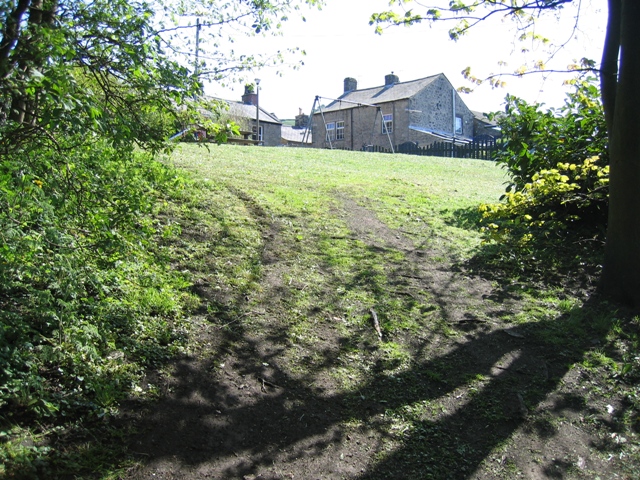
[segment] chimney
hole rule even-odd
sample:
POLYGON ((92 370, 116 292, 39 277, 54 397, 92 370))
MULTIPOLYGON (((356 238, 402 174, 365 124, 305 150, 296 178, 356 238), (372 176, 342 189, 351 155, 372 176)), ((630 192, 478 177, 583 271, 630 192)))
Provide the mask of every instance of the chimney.
POLYGON ((395 85, 393 84, 399 83, 399 77, 392 72, 391 73, 391 74, 386 75, 385 78, 385 86, 395 85))
POLYGON ((295 117, 295 128, 303 128, 307 127, 309 120, 309 116, 304 114, 301 109, 299 109, 299 113, 300 114, 295 117))
POLYGON ((255 86, 252 84, 248 84, 250 85, 245 85, 245 89, 244 94, 241 98, 242 98, 242 102, 247 105, 254 105, 254 107, 257 103, 257 93, 255 93, 255 86))
POLYGON ((348 77, 344 79, 344 92, 345 94, 350 92, 353 91, 357 90, 357 82, 356 78, 348 77))

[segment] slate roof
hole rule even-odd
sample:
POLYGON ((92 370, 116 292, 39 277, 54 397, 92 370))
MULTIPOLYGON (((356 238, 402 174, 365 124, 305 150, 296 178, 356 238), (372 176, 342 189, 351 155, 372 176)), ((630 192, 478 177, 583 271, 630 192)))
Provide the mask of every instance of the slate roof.
MULTIPOLYGON (((291 126, 283 125, 281 131, 281 137, 285 140, 293 142, 302 143, 306 132, 307 132, 307 128, 298 128, 291 126)), ((311 142, 311 135, 309 135, 305 143, 310 144, 311 142)))
POLYGON ((493 119, 488 118, 486 113, 477 111, 471 110, 471 113, 474 115, 475 119, 491 127, 496 127, 498 126, 497 122, 493 119))
POLYGON ((459 135, 454 136, 450 133, 440 131, 414 124, 410 124, 408 128, 415 131, 429 134, 439 139, 444 141, 451 142, 455 140, 458 143, 463 143, 465 144, 471 142, 471 139, 467 137, 459 135))
POLYGON ((362 104, 375 105, 410 98, 426 87, 443 74, 441 73, 435 75, 415 80, 388 85, 365 89, 361 89, 345 93, 332 102, 327 107, 323 108, 323 112, 328 112, 357 107, 353 104, 362 104), (354 103, 341 102, 343 100, 354 103))
MULTIPOLYGON (((254 105, 246 104, 240 101, 236 101, 224 99, 217 97, 206 97, 207 99, 220 101, 229 104, 229 109, 227 114, 238 118, 246 118, 251 120, 256 118, 256 106, 254 105)), ((260 107, 259 108, 259 118, 260 122, 278 124, 282 124, 275 114, 267 112, 260 107)))
MULTIPOLYGON (((232 116, 243 118, 254 119, 256 118, 256 105, 249 105, 242 102, 235 101, 223 100, 229 104, 229 109, 228 114, 232 116)), ((274 114, 267 112, 260 107, 259 108, 259 121, 262 123, 266 123, 283 124, 274 114)))

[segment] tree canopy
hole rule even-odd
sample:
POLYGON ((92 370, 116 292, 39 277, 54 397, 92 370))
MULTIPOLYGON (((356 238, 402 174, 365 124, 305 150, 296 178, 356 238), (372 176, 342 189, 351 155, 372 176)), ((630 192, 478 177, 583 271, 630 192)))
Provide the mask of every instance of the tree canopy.
POLYGON ((226 35, 253 34, 276 31, 290 12, 305 3, 317 4, 317 0, 247 1, 237 2, 190 0, 175 2, 114 1, 100 0, 89 2, 78 0, 5 0, 0 8, 2 23, 0 34, 0 141, 6 150, 37 141, 52 142, 57 133, 107 136, 120 143, 131 142, 158 149, 165 135, 158 120, 158 113, 169 110, 198 91, 199 84, 206 76, 218 80, 231 72, 251 68, 269 60, 223 50, 221 41, 232 42, 226 35), (196 49, 193 44, 198 24, 207 29, 196 49))

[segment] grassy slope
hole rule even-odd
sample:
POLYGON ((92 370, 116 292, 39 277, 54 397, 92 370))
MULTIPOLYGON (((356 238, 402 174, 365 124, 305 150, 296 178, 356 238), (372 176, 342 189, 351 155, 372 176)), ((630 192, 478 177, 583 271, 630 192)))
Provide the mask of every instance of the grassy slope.
MULTIPOLYGON (((269 148, 253 149, 220 146, 209 149, 187 146, 173 156, 176 165, 195 171, 214 182, 220 182, 247 191, 279 215, 293 212, 310 213, 325 211, 331 206, 337 193, 344 193, 355 198, 375 199, 370 206, 393 228, 403 227, 415 232, 427 225, 442 227, 449 234, 444 221, 452 218, 455 212, 462 213, 474 210, 480 202, 495 202, 503 191, 506 178, 503 171, 493 163, 483 161, 337 151, 269 148)), ((465 229, 460 234, 472 243, 475 234, 465 229)))
MULTIPOLYGON (((192 188, 165 202, 158 219, 165 234, 158 244, 177 270, 191 273, 195 293, 203 293, 203 306, 191 318, 191 341, 186 350, 215 361, 221 353, 206 331, 221 332, 229 350, 246 335, 257 335, 276 325, 290 346, 278 360, 292 379, 330 378, 351 417, 342 420, 346 428, 367 428, 384 438, 385 450, 374 457, 370 478, 388 478, 386 471, 435 468, 434 478, 452 468, 461 474, 474 466, 494 478, 512 478, 519 472, 518 455, 528 432, 513 431, 505 438, 485 432, 477 444, 449 433, 449 420, 507 422, 496 398, 505 393, 513 396, 513 385, 496 383, 486 374, 474 373, 477 366, 458 363, 457 353, 486 348, 484 339, 505 338, 491 330, 480 334, 465 348, 464 341, 479 332, 451 326, 444 303, 458 295, 461 307, 481 321, 488 319, 500 330, 514 325, 527 334, 527 343, 544 346, 542 350, 574 378, 585 405, 616 406, 616 418, 586 412, 563 418, 563 411, 536 414, 528 423, 535 432, 540 425, 559 434, 563 424, 592 432, 591 440, 600 438, 598 458, 613 454, 632 471, 638 455, 637 427, 638 381, 638 321, 602 302, 575 297, 571 292, 517 281, 517 292, 506 291, 507 297, 519 299, 507 309, 499 298, 488 298, 479 305, 466 301, 464 290, 440 295, 411 278, 416 257, 374 238, 386 232, 373 230, 360 239, 349 224, 348 201, 354 201, 411 242, 418 253, 428 253, 433 271, 446 271, 472 257, 481 247, 481 236, 475 225, 478 203, 496 201, 504 190, 505 173, 492 162, 320 150, 182 145, 167 161, 194 174, 192 188), (380 397, 387 407, 372 426, 361 414, 360 397, 380 397), (372 307, 379 315, 386 342, 378 343, 371 327, 369 312, 372 307), (441 386, 449 394, 432 398, 424 379, 441 386), (439 448, 429 451, 424 436, 442 435, 439 448), (337 351, 324 335, 337 332, 341 340, 337 351), (463 407, 467 397, 477 410, 463 407), (259 312, 269 309, 268 322, 259 312)), ((131 465, 131 458, 123 462, 121 447, 105 451, 87 424, 87 434, 57 445, 62 478, 106 470, 105 478, 118 477, 131 465)), ((522 399, 533 410, 550 392, 550 383, 515 373, 515 377, 530 382, 522 399)), ((152 406, 160 386, 149 384, 137 400, 152 406)), ((577 470, 569 463, 563 472, 568 478, 588 478, 594 472, 577 470)), ((127 435, 121 428, 109 429, 111 438, 127 435)))
MULTIPOLYGON (((224 147, 199 148, 186 145, 172 157, 172 162, 204 179, 203 188, 215 195, 208 211, 215 212, 217 226, 204 227, 211 239, 210 249, 197 258, 207 258, 201 277, 223 293, 214 313, 224 313, 220 324, 262 304, 269 293, 261 283, 265 271, 262 263, 268 226, 277 224, 279 244, 277 251, 282 283, 288 286, 285 308, 271 312, 287 329, 288 340, 309 352, 303 359, 289 357, 299 376, 318 374, 324 359, 312 348, 323 340, 317 320, 327 316, 344 319, 344 350, 338 356, 342 365, 331 373, 346 391, 355 392, 367 384, 371 362, 380 362, 387 374, 401 373, 419 359, 407 333, 420 341, 433 334, 456 341, 464 336, 441 318, 438 298, 424 291, 397 291, 398 285, 389 274, 406 260, 399 251, 377 251, 353 239, 341 211, 343 198, 351 198, 375 213, 388 227, 399 230, 422 248, 441 253, 443 265, 452 260, 464 261, 472 256, 482 242, 474 223, 478 203, 496 201, 503 190, 504 172, 491 162, 336 151, 224 147), (372 356, 358 350, 359 338, 370 329, 368 309, 373 306, 383 319, 383 331, 389 340, 372 356), (249 299, 245 306, 240 297, 249 299)), ((520 310, 507 312, 499 321, 519 325, 535 340, 553 351, 561 345, 560 360, 566 354, 572 363, 565 367, 601 377, 607 394, 633 399, 636 392, 617 381, 618 372, 633 359, 628 352, 637 349, 638 339, 633 320, 599 302, 588 303, 556 288, 526 286, 526 279, 520 279, 516 296, 521 300, 520 310)), ((452 372, 445 367, 428 373, 437 379, 462 375, 457 381, 471 392, 490 386, 486 376, 464 378, 465 372, 452 372)), ((421 407, 403 428, 422 429, 429 412, 447 407, 437 402, 421 407)), ((623 431, 636 423, 634 408, 624 409, 616 428, 623 431)), ((548 386, 541 385, 523 399, 536 405, 548 386)), ((494 469, 496 475, 511 475, 517 466, 508 462, 494 469)), ((263 328, 260 322, 247 318, 242 328, 263 328)), ((391 409, 386 414, 390 423, 403 413, 391 409)), ((454 457, 435 459, 444 465, 457 463, 454 457)), ((585 396, 603 402, 602 391, 585 396)), ((634 439, 620 458, 636 450, 634 439)), ((483 319, 482 307, 475 306, 474 316, 483 319)), ((400 447, 401 441, 389 446, 390 451, 400 447)), ((496 440, 498 450, 508 448, 496 440)), ((485 411, 486 416, 499 415, 493 411, 485 411)), ((377 459, 384 466, 386 458, 377 459)))
POLYGON ((441 251, 441 258, 467 259, 482 240, 473 222, 478 203, 495 201, 503 190, 504 172, 492 162, 337 151, 270 148, 255 149, 220 146, 207 149, 189 145, 174 154, 172 159, 176 166, 195 172, 225 205, 235 201, 235 205, 221 207, 226 218, 217 221, 237 229, 220 236, 215 226, 209 233, 213 245, 207 255, 209 266, 215 263, 219 291, 259 289, 264 228, 255 221, 256 214, 268 223, 275 222, 284 245, 279 253, 287 269, 286 280, 315 286, 314 292, 299 296, 297 310, 306 311, 312 304, 323 305, 326 311, 342 309, 352 313, 366 304, 376 305, 391 317, 403 319, 397 323, 419 328, 419 309, 430 309, 434 299, 425 299, 425 305, 409 307, 387 293, 391 281, 385 273, 391 263, 404 261, 403 255, 395 251, 373 256, 367 245, 349 240, 351 234, 342 213, 335 214, 344 196, 363 204, 388 226, 412 238, 416 245, 441 251), (326 298, 326 291, 341 290, 339 297, 326 298), (367 277, 370 285, 359 287, 359 277, 367 277), (234 255, 231 272, 225 256, 234 255), (406 309, 411 311, 411 319, 404 318, 406 309), (344 293, 342 285, 355 285, 344 293), (318 273, 323 270, 331 270, 331 276, 318 273), (234 245, 242 245, 241 249, 233 254, 234 245))

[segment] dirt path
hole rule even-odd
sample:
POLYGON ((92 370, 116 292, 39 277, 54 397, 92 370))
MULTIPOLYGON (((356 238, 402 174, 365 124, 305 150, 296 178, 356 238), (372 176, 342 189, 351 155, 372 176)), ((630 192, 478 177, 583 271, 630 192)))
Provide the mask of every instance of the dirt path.
MULTIPOLYGON (((140 435, 133 440, 130 450, 142 464, 126 478, 305 479, 533 478, 613 478, 617 459, 609 461, 597 452, 607 433, 602 426, 613 421, 602 398, 586 404, 581 394, 581 374, 569 370, 574 354, 540 344, 530 332, 496 320, 515 310, 519 300, 496 291, 489 281, 454 270, 444 248, 431 241, 417 245, 402 233, 388 228, 369 209, 342 195, 335 213, 348 225, 353 239, 364 243, 373 251, 389 250, 402 253, 402 259, 389 264, 385 273, 404 296, 428 295, 440 313, 439 322, 458 334, 449 336, 430 330, 417 335, 407 333, 403 341, 412 346, 413 354, 409 367, 391 375, 379 368, 380 352, 373 329, 362 332, 361 352, 347 347, 339 317, 322 312, 303 312, 319 317, 311 345, 293 343, 279 312, 288 308, 287 297, 291 285, 284 280, 288 267, 280 234, 285 227, 253 206, 254 213, 264 225, 264 240, 262 289, 246 300, 246 312, 223 328, 200 319, 199 331, 208 346, 199 355, 181 360, 163 382, 165 397, 147 409, 130 413, 140 425, 140 435), (333 374, 357 355, 367 366, 367 378, 354 389, 345 389, 333 374), (419 404, 420 418, 411 417, 419 404)), ((203 295, 216 295, 203 287, 203 295)))

